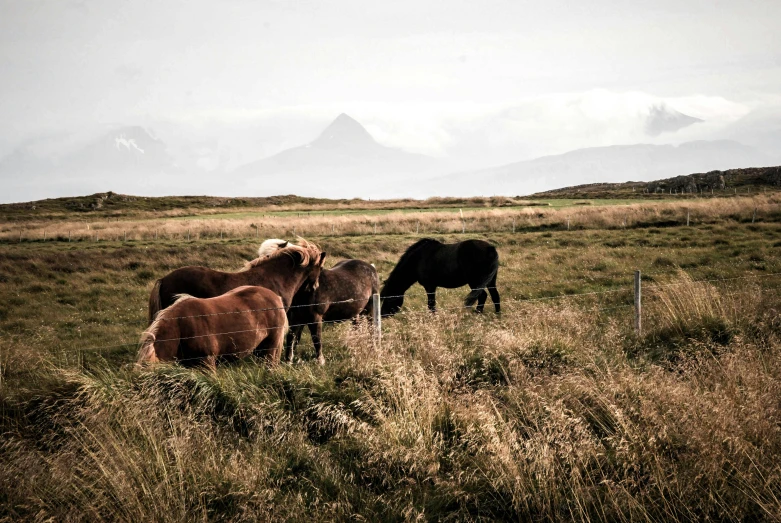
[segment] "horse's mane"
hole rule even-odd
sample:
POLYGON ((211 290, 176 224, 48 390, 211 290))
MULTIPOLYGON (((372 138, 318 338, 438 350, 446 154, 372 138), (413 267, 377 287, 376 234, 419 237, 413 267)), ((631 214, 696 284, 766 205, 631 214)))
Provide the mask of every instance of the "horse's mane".
POLYGON ((434 244, 442 244, 438 240, 431 238, 422 238, 407 248, 400 258, 396 265, 387 278, 386 282, 392 279, 397 270, 403 268, 412 257, 415 254, 424 247, 434 244))
POLYGON ((157 361, 154 349, 154 344, 159 327, 161 322, 165 320, 174 306, 178 303, 195 298, 188 294, 176 294, 174 303, 159 312, 154 320, 147 329, 143 332, 139 341, 140 346, 137 357, 137 364, 144 362, 148 362, 153 363, 157 361))
POLYGON ((277 239, 267 239, 262 243, 258 249, 258 257, 260 258, 269 256, 278 250, 287 246, 289 242, 285 240, 277 239))
POLYGON ((299 265, 304 266, 309 264, 311 260, 318 258, 321 252, 317 245, 298 236, 298 244, 289 243, 282 240, 265 240, 259 249, 259 257, 246 263, 240 272, 249 270, 269 260, 285 255, 291 256, 295 252, 299 253, 302 259, 299 265), (268 242, 277 242, 277 247, 275 248, 268 242), (287 246, 281 247, 279 241, 287 246))

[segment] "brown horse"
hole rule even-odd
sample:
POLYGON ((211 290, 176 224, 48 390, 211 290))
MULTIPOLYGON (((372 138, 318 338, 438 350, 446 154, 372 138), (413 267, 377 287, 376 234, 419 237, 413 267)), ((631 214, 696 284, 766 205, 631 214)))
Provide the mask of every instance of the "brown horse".
POLYGON ((252 354, 264 358, 271 363, 278 363, 288 325, 283 303, 279 296, 267 288, 254 286, 241 286, 218 297, 203 299, 185 295, 178 298, 176 302, 159 313, 153 323, 143 334, 136 364, 177 361, 188 366, 207 366, 215 369, 217 359, 240 359, 252 354))
POLYGON ((179 294, 185 294, 200 298, 216 297, 240 286, 247 285, 266 287, 280 296, 286 309, 291 305, 294 294, 302 287, 315 288, 326 253, 320 251, 316 245, 301 238, 298 245, 278 240, 271 240, 263 243, 259 251, 259 257, 247 263, 243 270, 231 273, 213 270, 205 267, 191 266, 181 268, 173 271, 155 283, 149 301, 148 318, 150 325, 159 311, 173 304, 179 294))
POLYGON ((292 362, 294 347, 299 341, 305 324, 308 325, 315 349, 318 363, 324 364, 321 339, 323 321, 334 322, 355 318, 362 313, 370 313, 372 295, 379 292, 379 280, 375 266, 360 260, 345 260, 336 264, 331 270, 321 270, 317 289, 302 288, 294 297, 292 306, 288 312, 288 319, 291 326, 286 342, 286 361, 292 362))

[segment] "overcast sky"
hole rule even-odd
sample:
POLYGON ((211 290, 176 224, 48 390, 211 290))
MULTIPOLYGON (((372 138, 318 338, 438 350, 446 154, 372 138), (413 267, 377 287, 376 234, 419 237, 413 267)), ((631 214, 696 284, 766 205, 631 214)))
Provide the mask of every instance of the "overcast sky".
POLYGON ((319 126, 344 111, 358 119, 383 143, 440 156, 448 155, 462 137, 472 135, 471 147, 512 148, 519 156, 637 140, 619 123, 638 106, 661 99, 681 111, 714 122, 737 120, 750 112, 781 106, 781 4, 778 0, 728 1, 516 1, 259 1, 80 1, 0 0, 0 155, 29 139, 49 133, 85 131, 112 125, 186 126, 208 135, 208 129, 266 128, 257 147, 267 153, 310 138, 319 126))

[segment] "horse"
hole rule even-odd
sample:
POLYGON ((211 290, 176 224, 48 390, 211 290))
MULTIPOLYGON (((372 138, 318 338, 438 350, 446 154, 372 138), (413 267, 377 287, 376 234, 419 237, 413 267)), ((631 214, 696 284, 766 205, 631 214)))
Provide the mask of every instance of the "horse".
POLYGON ((288 320, 291 327, 287 334, 285 360, 292 363, 294 347, 300 340, 304 325, 308 325, 316 353, 316 360, 321 365, 326 362, 322 354, 322 345, 321 341, 323 321, 334 322, 354 319, 361 314, 370 314, 372 296, 379 291, 379 280, 375 266, 360 260, 351 259, 339 262, 332 269, 322 269, 319 278, 319 284, 316 290, 302 288, 295 296, 288 312, 288 320))
POLYGON ((404 295, 408 288, 417 282, 423 286, 427 294, 429 311, 436 311, 436 287, 456 288, 467 284, 472 289, 465 299, 464 303, 467 308, 477 303, 476 312, 482 313, 489 292, 496 311, 500 314, 500 297, 496 287, 496 281, 499 264, 498 254, 495 248, 486 241, 478 240, 467 240, 453 244, 444 244, 432 238, 423 238, 409 247, 403 254, 397 264, 384 283, 381 293, 382 302, 381 315, 386 316, 396 314, 403 305, 404 295))
POLYGON ((189 266, 177 269, 155 282, 149 299, 148 312, 148 323, 152 323, 159 311, 173 304, 177 295, 187 294, 197 298, 207 298, 216 297, 242 285, 262 286, 272 290, 281 297, 286 310, 290 307, 294 295, 303 286, 314 289, 317 285, 317 281, 326 253, 320 251, 316 245, 300 237, 298 245, 279 240, 267 240, 260 246, 258 258, 246 263, 243 269, 237 272, 224 272, 198 266, 189 266))
POLYGON ((241 286, 217 297, 209 298, 197 298, 183 294, 170 306, 161 311, 148 329, 142 334, 137 361, 138 367, 150 363, 178 361, 187 366, 204 366, 215 369, 218 359, 241 359, 253 354, 275 364, 279 362, 288 325, 282 299, 268 288, 255 286, 241 286))

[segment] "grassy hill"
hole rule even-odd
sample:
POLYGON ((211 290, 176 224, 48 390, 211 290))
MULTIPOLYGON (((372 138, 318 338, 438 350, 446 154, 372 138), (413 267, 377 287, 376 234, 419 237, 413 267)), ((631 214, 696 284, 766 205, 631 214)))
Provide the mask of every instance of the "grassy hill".
POLYGON ((496 207, 545 205, 513 198, 500 197, 448 198, 431 198, 424 200, 402 199, 388 200, 340 199, 315 198, 287 195, 260 197, 169 196, 159 197, 149 197, 119 194, 110 191, 84 196, 55 198, 22 203, 0 204, 0 220, 23 221, 38 219, 58 219, 76 215, 86 218, 124 218, 142 216, 172 216, 234 213, 253 210, 259 212, 359 210, 426 209, 468 207, 496 207))
POLYGON ((693 197, 697 195, 727 196, 755 192, 781 190, 781 167, 768 167, 736 169, 692 174, 648 182, 598 183, 573 186, 534 194, 529 198, 566 198, 570 199, 639 198, 661 199, 672 194, 693 197))

